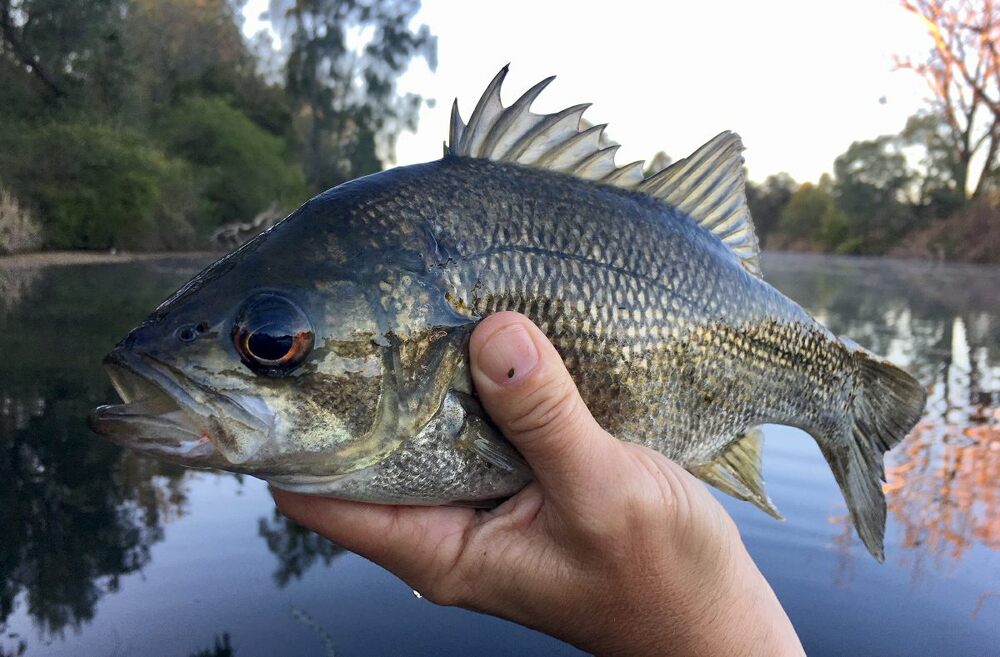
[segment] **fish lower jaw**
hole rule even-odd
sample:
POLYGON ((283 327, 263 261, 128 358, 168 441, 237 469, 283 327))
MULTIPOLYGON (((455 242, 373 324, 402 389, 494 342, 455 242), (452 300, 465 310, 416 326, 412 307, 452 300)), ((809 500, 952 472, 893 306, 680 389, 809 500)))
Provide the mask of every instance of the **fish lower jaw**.
POLYGON ((191 425, 185 413, 181 409, 155 415, 141 414, 142 402, 113 405, 106 405, 96 408, 88 417, 88 423, 92 431, 117 444, 135 451, 182 462, 191 459, 201 460, 210 459, 216 455, 216 450, 206 430, 197 428, 191 425))

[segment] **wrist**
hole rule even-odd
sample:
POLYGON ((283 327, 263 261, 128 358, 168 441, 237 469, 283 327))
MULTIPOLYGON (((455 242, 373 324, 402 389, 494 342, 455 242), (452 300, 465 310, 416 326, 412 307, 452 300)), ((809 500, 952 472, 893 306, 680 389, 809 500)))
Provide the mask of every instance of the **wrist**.
POLYGON ((805 655, 791 623, 770 587, 738 539, 726 558, 714 560, 719 566, 712 572, 699 573, 696 567, 688 571, 690 576, 657 578, 661 583, 672 582, 669 586, 655 586, 641 594, 636 604, 624 606, 610 617, 614 624, 601 627, 600 634, 575 643, 579 647, 600 656, 661 657, 665 655, 680 657, 731 655, 737 657, 789 657, 805 655))
POLYGON ((686 654, 697 655, 728 655, 752 657, 789 657, 805 655, 801 644, 789 619, 769 584, 759 570, 739 539, 732 563, 723 576, 713 614, 704 614, 702 627, 690 634, 706 644, 686 654))

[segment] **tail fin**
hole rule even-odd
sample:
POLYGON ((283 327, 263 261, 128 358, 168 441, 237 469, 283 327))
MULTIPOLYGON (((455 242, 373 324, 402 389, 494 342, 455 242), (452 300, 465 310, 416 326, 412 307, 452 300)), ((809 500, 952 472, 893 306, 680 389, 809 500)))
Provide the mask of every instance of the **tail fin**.
POLYGON ((888 361, 870 352, 848 339, 842 339, 860 369, 861 386, 853 402, 851 414, 840 438, 820 445, 843 493, 858 535, 873 556, 880 562, 885 561, 883 544, 886 516, 886 502, 880 483, 884 481, 883 454, 902 440, 920 419, 926 400, 926 391, 912 376, 888 361))

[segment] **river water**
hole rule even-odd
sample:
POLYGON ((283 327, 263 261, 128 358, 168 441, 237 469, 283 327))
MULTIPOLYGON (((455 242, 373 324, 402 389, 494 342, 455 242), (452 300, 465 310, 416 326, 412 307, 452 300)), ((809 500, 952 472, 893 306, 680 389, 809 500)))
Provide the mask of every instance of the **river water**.
MULTIPOLYGON (((0 264, 0 655, 146 656, 363 655, 574 655, 575 649, 530 630, 472 612, 436 607, 382 570, 307 533, 275 514, 264 483, 251 478, 184 470, 128 453, 89 434, 84 421, 88 409, 116 398, 98 363, 110 346, 207 260, 178 257, 141 262, 35 268, 0 264)), ((738 524, 749 549, 784 604, 810 655, 1000 655, 1000 268, 767 253, 764 264, 766 278, 832 329, 911 369, 931 391, 926 418, 887 459, 889 515, 884 566, 874 562, 854 535, 840 493, 815 443, 799 430, 767 426, 764 470, 770 495, 787 519, 778 523, 750 505, 719 496, 738 524)))

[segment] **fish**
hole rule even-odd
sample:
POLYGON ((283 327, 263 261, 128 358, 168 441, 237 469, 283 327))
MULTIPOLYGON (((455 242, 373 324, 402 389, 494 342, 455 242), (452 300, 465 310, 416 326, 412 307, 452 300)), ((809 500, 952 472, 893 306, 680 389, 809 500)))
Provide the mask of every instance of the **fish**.
POLYGON ((761 425, 772 423, 801 428, 817 442, 842 492, 858 535, 875 559, 884 560, 884 454, 905 437, 922 415, 927 393, 912 375, 847 338, 836 336, 763 279, 759 246, 746 200, 741 138, 723 131, 689 156, 647 175, 641 161, 618 166, 604 126, 585 122, 586 103, 547 115, 531 112, 533 101, 555 78, 543 79, 507 107, 500 101, 506 66, 491 81, 466 122, 454 102, 445 154, 437 161, 397 167, 341 184, 309 200, 279 223, 203 270, 155 309, 108 353, 103 365, 123 403, 98 407, 88 416, 92 431, 133 450, 190 467, 218 469, 253 475, 283 490, 382 504, 491 506, 513 495, 533 479, 530 468, 484 412, 470 380, 468 338, 479 320, 501 310, 519 311, 535 322, 556 347, 595 419, 617 439, 653 448, 717 489, 781 518, 763 485, 761 425))

